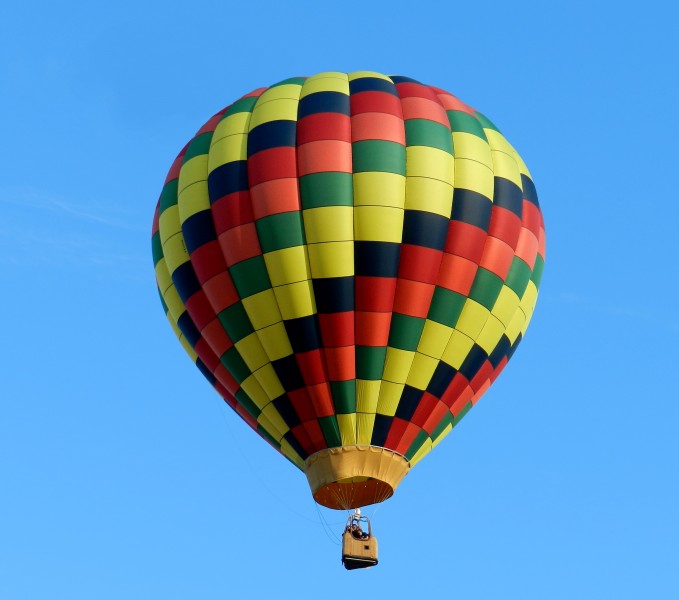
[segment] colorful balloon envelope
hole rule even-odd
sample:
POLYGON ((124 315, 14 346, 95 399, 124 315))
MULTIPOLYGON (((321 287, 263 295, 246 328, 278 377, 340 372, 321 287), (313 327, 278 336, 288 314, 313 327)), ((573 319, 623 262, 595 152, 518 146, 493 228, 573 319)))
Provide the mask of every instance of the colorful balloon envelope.
POLYGON ((153 226, 153 253, 158 287, 167 316, 181 344, 209 382, 245 422, 307 475, 315 501, 332 508, 347 509, 378 502, 390 497, 405 474, 450 432, 502 371, 524 335, 534 309, 545 256, 544 224, 531 174, 515 150, 486 117, 447 92, 405 77, 368 72, 325 72, 308 78, 295 77, 245 95, 209 119, 180 153, 170 169, 158 203, 153 226))

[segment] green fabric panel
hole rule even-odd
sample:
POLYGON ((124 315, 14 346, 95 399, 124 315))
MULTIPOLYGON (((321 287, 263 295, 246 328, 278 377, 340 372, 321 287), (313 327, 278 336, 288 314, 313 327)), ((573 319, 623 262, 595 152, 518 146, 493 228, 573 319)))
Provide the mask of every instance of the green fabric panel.
POLYGON ((448 412, 444 416, 436 427, 433 431, 431 435, 431 439, 434 440, 439 436, 448 425, 454 422, 454 418, 452 414, 448 412))
POLYGON ((473 406, 473 404, 470 400, 464 407, 457 417, 454 418, 453 422, 453 426, 455 426, 460 422, 473 406))
POLYGON ((324 417, 318 418, 318 420, 327 445, 329 448, 338 447, 342 445, 338 423, 335 415, 324 417))
POLYGON ((468 297, 482 305, 489 310, 492 310, 503 286, 503 282, 500 277, 482 267, 479 267, 476 274, 469 296, 468 297))
POLYGON ((249 369, 235 347, 232 347, 219 359, 239 384, 248 377, 251 373, 249 369))
POLYGON ((272 445, 276 448, 280 450, 281 444, 268 432, 260 425, 258 425, 257 430, 258 434, 265 439, 272 445))
POLYGON ((230 267, 229 271, 240 297, 245 298, 265 290, 271 288, 271 284, 269 279, 264 260, 262 256, 256 256, 240 262, 230 267))
POLYGON ((531 277, 531 281, 535 284, 537 288, 539 288, 542 277, 544 266, 544 260, 541 255, 537 254, 535 263, 531 277))
POLYGON ((238 403, 244 407, 248 412, 251 415, 255 418, 257 418, 261 412, 261 411, 256 405, 249 397, 245 391, 241 388, 242 389, 238 389, 234 396, 238 403))
POLYGON ((353 179, 351 173, 325 172, 306 175, 299 178, 302 208, 307 209, 328 206, 353 206, 353 179))
POLYGON ((271 86, 271 88, 286 85, 292 84, 297 85, 303 85, 307 78, 305 77, 293 77, 281 81, 271 86))
POLYGON ((176 178, 167 182, 164 186, 160 196, 160 204, 159 211, 162 215, 162 212, 171 206, 176 205, 178 201, 178 179, 176 178))
POLYGON ((456 292, 440 287, 436 287, 433 295, 428 317, 429 319, 450 327, 454 327, 458 320, 466 299, 466 297, 456 292))
POLYGON ((453 151, 451 132, 448 128, 436 122, 424 119, 411 119, 405 121, 406 142, 407 146, 426 146, 440 149, 452 155, 453 151))
POLYGON ((521 259, 519 257, 515 256, 509 271, 505 284, 510 288, 521 298, 524 293, 532 274, 530 269, 526 263, 521 259))
POLYGON ((254 331, 246 312, 241 302, 236 303, 225 309, 217 315, 220 322, 231 340, 235 343, 246 337, 254 331))
POLYGON ((416 351, 418 346, 425 323, 425 319, 404 315, 397 313, 393 313, 392 316, 388 345, 394 348, 410 351, 416 351))
POLYGON ((348 381, 330 382, 331 391, 336 414, 350 414, 356 411, 356 380, 350 380, 348 381))
POLYGON ((253 109, 259 97, 248 97, 239 100, 235 102, 225 111, 223 115, 222 120, 227 117, 234 114, 244 112, 252 112, 253 109))
POLYGON ((183 158, 182 164, 197 156, 208 154, 211 141, 213 136, 213 132, 206 132, 196 137, 191 141, 183 158))
POLYGON ((164 257, 159 232, 156 232, 152 237, 152 251, 154 266, 164 257))
POLYGON ((408 450, 405 455, 406 460, 411 460, 413 457, 422 446, 429 437, 425 430, 421 430, 418 434, 408 450))
POLYGON ((258 236, 263 253, 271 252, 277 250, 305 244, 303 229, 302 217, 300 212, 286 212, 265 217, 257 220, 256 225, 258 236))
POLYGON ((386 354, 386 347, 356 346, 356 373, 357 379, 372 380, 381 380, 386 354))
POLYGON ((353 173, 368 172, 386 172, 398 174, 406 176, 406 153, 405 146, 394 142, 378 140, 367 140, 352 143, 353 163, 353 173))
POLYGON ((481 124, 483 128, 487 129, 491 129, 499 132, 499 129, 486 117, 481 113, 475 110, 475 115, 478 120, 481 124))
POLYGON ((471 115, 462 111, 452 110, 448 110, 447 113, 452 132, 463 132, 475 135, 486 141, 488 140, 483 130, 481 123, 471 115))

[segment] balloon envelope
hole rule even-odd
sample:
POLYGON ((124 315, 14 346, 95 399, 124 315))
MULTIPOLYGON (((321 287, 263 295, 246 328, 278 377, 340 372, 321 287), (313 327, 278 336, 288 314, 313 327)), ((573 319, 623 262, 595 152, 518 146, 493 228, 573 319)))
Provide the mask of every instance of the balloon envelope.
POLYGON ((486 117, 443 90, 410 79, 371 72, 327 73, 289 79, 246 95, 209 119, 180 153, 170 169, 158 203, 153 226, 153 251, 157 282, 165 312, 184 349, 227 403, 256 431, 307 475, 316 501, 333 508, 351 508, 389 498, 404 475, 452 429, 499 375, 524 335, 534 309, 545 256, 544 225, 531 175, 519 155, 486 117))

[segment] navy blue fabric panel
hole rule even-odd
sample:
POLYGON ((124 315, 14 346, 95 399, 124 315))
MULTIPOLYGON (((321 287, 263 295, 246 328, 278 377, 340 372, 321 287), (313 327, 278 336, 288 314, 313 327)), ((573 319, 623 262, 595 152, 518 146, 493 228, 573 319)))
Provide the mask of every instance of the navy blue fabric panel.
POLYGON ((458 188, 454 190, 451 214, 451 219, 467 223, 478 227, 487 232, 490 221, 492 206, 491 200, 479 193, 461 188, 458 188))
POLYGON ((293 433, 292 431, 288 431, 283 437, 297 453, 304 461, 309 455, 304 449, 293 433))
POLYGON ((495 369, 499 365, 503 358, 508 357, 511 350, 511 344, 508 338, 504 334, 500 340, 498 344, 489 356, 489 360, 495 369))
POLYGON ((248 135, 247 144, 247 152, 248 158, 256 153, 267 149, 279 147, 294 147, 296 144, 296 129, 297 125, 296 121, 284 120, 275 120, 260 125, 251 130, 248 135))
POLYGON ((298 108, 298 120, 313 114, 330 112, 350 115, 350 101, 349 96, 340 92, 317 92, 309 95, 301 99, 298 108))
POLYGON ((401 244, 388 242, 355 241, 355 271, 357 276, 390 277, 397 277, 398 271, 401 244))
POLYGON ((441 398, 450 384, 457 371, 456 369, 442 361, 437 366, 431 379, 427 387, 427 392, 439 398, 441 398))
POLYGON ((350 311, 354 309, 354 276, 346 276, 348 277, 325 278, 313 279, 313 285, 314 293, 318 313, 333 313, 350 311))
POLYGON ((515 214, 520 218, 522 217, 523 203, 523 192, 518 186, 509 180, 501 177, 494 177, 494 192, 493 203, 498 206, 502 207, 509 210, 515 214))
POLYGON ((240 191, 245 191, 249 189, 247 169, 247 161, 236 161, 227 163, 216 168, 208 176, 208 190, 211 204, 229 194, 240 191))
POLYGON ((371 445, 381 447, 383 447, 386 441, 391 425, 393 421, 393 417, 377 413, 375 417, 371 441, 371 445))
POLYGON ((177 324, 181 332, 192 347, 194 347, 201 337, 200 333, 191 318, 188 312, 184 312, 179 318, 177 324))
POLYGON ((303 388, 305 384, 300 368, 293 354, 273 361, 271 363, 284 389, 289 392, 303 388))
POLYGON ((172 274, 172 279, 175 286, 180 297, 185 304, 193 294, 201 289, 201 285, 197 278, 190 261, 188 261, 179 266, 172 274))
POLYGON ((210 210, 205 210, 194 214, 185 221, 182 225, 182 231, 186 245, 187 250, 190 254, 195 250, 205 244, 217 239, 212 215, 210 210))
POLYGON ((284 321, 285 328, 292 347, 295 352, 305 352, 318 349, 322 346, 319 334, 319 326, 316 314, 284 321))
POLYGON ((402 76, 389 75, 390 79, 395 83, 393 84, 406 83, 413 83, 417 84, 422 85, 420 82, 414 79, 402 76))
POLYGON ((301 421, 293 405, 291 400, 287 395, 283 394, 272 401, 272 403, 287 425, 291 429, 300 424, 301 421))
POLYGON ((440 215, 422 211, 412 210, 405 210, 404 215, 403 244, 409 244, 441 250, 445 247, 449 224, 449 219, 440 215))
POLYGON ((538 207, 540 206, 539 204, 536 187, 531 179, 525 175, 521 174, 522 185, 523 191, 523 198, 527 200, 532 203, 538 207))
POLYGON ((459 370, 469 382, 477 373, 481 368, 488 357, 486 353, 481 347, 476 344, 474 345, 465 359, 459 370))
POLYGON ((408 385, 405 385, 396 411, 395 416, 406 421, 410 421, 422 398, 424 391, 412 387, 408 385))
POLYGON ((217 381, 215 376, 210 371, 203 361, 199 358, 196 359, 196 365, 205 378, 209 381, 211 385, 214 385, 217 381))
POLYGON ((359 78, 349 82, 350 92, 351 94, 355 94, 368 91, 377 92, 385 92, 397 96, 399 96, 393 83, 390 82, 383 79, 370 77, 365 77, 363 78, 359 78))

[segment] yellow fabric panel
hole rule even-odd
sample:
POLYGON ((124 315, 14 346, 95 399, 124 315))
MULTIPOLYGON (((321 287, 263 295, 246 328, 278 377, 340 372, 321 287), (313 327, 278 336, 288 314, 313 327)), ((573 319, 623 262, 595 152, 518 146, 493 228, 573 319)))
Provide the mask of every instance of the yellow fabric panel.
POLYGON ((406 177, 398 174, 382 172, 362 172, 353 174, 353 186, 354 206, 372 205, 385 206, 392 206, 398 208, 404 208, 405 204, 405 195, 406 177))
POLYGON ((406 149, 407 173, 407 177, 426 177, 448 183, 453 185, 454 181, 454 168, 455 160, 451 154, 440 149, 426 146, 408 146, 406 149))
POLYGON ((271 282, 272 286, 279 286, 302 281, 310 278, 311 275, 305 246, 293 246, 264 254, 264 259, 271 282))
POLYGON ((227 116, 220 121, 215 129, 211 142, 210 154, 212 152, 212 148, 216 143, 225 138, 233 135, 237 135, 249 132, 250 112, 240 112, 227 116))
POLYGON ((409 210, 417 210, 424 211, 440 215, 449 218, 451 214, 452 205, 453 189, 453 185, 434 179, 408 176, 406 179, 406 193, 405 208, 409 210))
POLYGON ((484 129, 484 132, 488 140, 488 144, 492 150, 504 152, 507 154, 511 154, 515 151, 504 135, 497 131, 492 129, 484 129))
POLYGON ((483 195, 492 201, 494 190, 494 178, 493 171, 481 163, 473 160, 455 158, 455 187, 474 191, 483 195))
POLYGON ((467 159, 474 160, 492 169, 493 165, 491 153, 491 149, 487 141, 482 139, 476 135, 464 132, 453 132, 452 136, 454 145, 455 157, 459 159, 467 159))
POLYGON ((331 241, 342 241, 353 240, 354 234, 354 220, 353 207, 341 206, 329 206, 304 210, 303 215, 305 236, 308 244, 331 241))
POLYGON ((272 365, 268 362, 254 372, 257 379, 265 392, 270 399, 274 399, 285 393, 285 391, 272 365))
POLYGON ((367 77, 371 78, 375 78, 385 80, 391 82, 392 80, 387 76, 377 72, 369 71, 356 71, 348 74, 349 81, 352 81, 356 79, 367 77))
POLYGON ((207 176, 208 154, 201 154, 193 157, 182 164, 179 175, 178 182, 178 195, 181 196, 183 190, 197 182, 205 180, 207 176))
POLYGON ((356 415, 352 413, 353 414, 340 414, 336 415, 340 432, 341 442, 343 446, 354 445, 356 444, 356 415))
POLYGON ((163 254, 169 271, 172 273, 180 266, 190 260, 189 254, 186 249, 185 242, 182 234, 178 234, 165 241, 163 245, 163 254))
POLYGON ((414 358, 415 352, 389 347, 387 349, 383 375, 383 379, 395 383, 405 383, 414 358))
POLYGON ((497 151, 493 151, 492 153, 495 176, 504 178, 509 180, 516 184, 522 190, 522 184, 518 165, 512 156, 503 152, 497 151))
POLYGON ((287 458, 295 464, 300 470, 304 471, 305 465, 304 461, 302 459, 292 447, 286 439, 282 438, 280 441, 281 447, 281 453, 287 458))
POLYGON ((341 242, 331 242, 312 244, 307 246, 311 272, 314 278, 325 278, 350 276, 354 275, 354 246, 353 241, 343 241, 341 242))
POLYGON ((538 291, 535 285, 532 281, 529 281, 527 288, 521 301, 520 308, 525 315, 525 322, 521 331, 522 335, 525 335, 527 328, 534 313, 534 309, 537 301, 538 291))
POLYGON ((467 298, 464 305, 455 329, 457 329, 472 339, 476 340, 489 316, 490 311, 480 304, 469 298, 467 298))
POLYGON ((203 180, 193 184, 186 188, 180 193, 178 198, 179 216, 182 224, 190 217, 199 212, 206 210, 210 210, 210 204, 207 180, 203 180))
POLYGON ((276 439, 279 440, 289 431, 289 428, 273 404, 271 403, 264 407, 259 417, 264 416, 276 429, 281 436, 276 439))
POLYGON ((511 321, 508 326, 505 333, 512 344, 514 343, 524 328, 526 322, 526 318, 524 312, 519 308, 514 314, 511 321))
POLYGON ((312 285, 310 279, 302 282, 276 287, 274 291, 283 319, 287 320, 311 315, 316 312, 315 300, 313 293, 312 285))
POLYGON ((436 438, 432 440, 432 449, 436 447, 452 430, 453 428, 452 423, 451 423, 444 428, 436 438))
POLYGON ((421 460, 425 456, 432 450, 433 446, 431 439, 427 438, 424 443, 411 459, 409 460, 411 468, 421 460))
POLYGON ((413 362, 413 364, 407 377, 406 384, 421 390, 425 390, 430 382, 436 368, 440 361, 437 359, 426 356, 420 353, 416 353, 413 362))
POLYGON ((242 299, 242 303, 249 318, 255 330, 267 327, 282 320, 276 298, 272 289, 268 289, 246 298, 242 299))
POLYGON ((313 93, 325 91, 337 92, 349 95, 349 87, 348 78, 345 73, 335 72, 324 72, 307 78, 303 85, 300 96, 300 100, 306 96, 313 93))
POLYGON ((293 351, 285 328, 283 322, 279 322, 265 328, 261 329, 256 332, 267 355, 271 361, 292 355, 293 351))
POLYGON ((381 383, 377 408, 377 413, 390 416, 394 416, 404 388, 404 383, 394 383, 386 380, 381 383))
POLYGON ((197 361, 197 354, 186 339, 179 329, 175 324, 176 329, 176 333, 178 333, 177 337, 180 343, 184 350, 190 358, 194 363, 197 361))
POLYGON ((178 321, 181 316, 186 310, 185 306, 182 301, 174 285, 172 285, 163 293, 163 298, 173 318, 178 321))
POLYGON ((357 445, 370 445, 374 427, 375 417, 375 413, 357 413, 356 417, 357 419, 357 445))
POLYGON ((155 267, 155 272, 157 285, 160 292, 164 297, 166 291, 169 287, 174 285, 168 270, 165 260, 163 256, 158 262, 155 267))
POLYGON ((416 351, 437 359, 440 359, 444 352, 453 331, 453 329, 445 325, 427 319, 416 351))
POLYGON ((263 429, 269 433, 276 441, 280 441, 283 437, 283 433, 276 426, 268 417, 266 414, 262 412, 257 416, 257 421, 263 429))
POLYGON ((491 312, 491 314, 501 321, 506 328, 508 326, 519 305, 520 301, 518 296, 512 289, 505 285, 504 284, 501 290, 491 312))
POLYGON ((291 99, 298 100, 302 87, 300 84, 292 83, 274 86, 264 91, 259 97, 255 106, 255 109, 261 104, 282 99, 291 99))
POLYGON ((483 328, 477 340, 477 343, 489 356, 497 345, 505 331, 505 325, 491 314, 483 328))
POLYGON ((366 380, 356 379, 356 411, 366 413, 375 413, 377 408, 380 386, 380 380, 366 380))
POLYGON ((457 330, 454 330, 442 357, 442 360, 454 368, 459 370, 474 344, 474 341, 463 333, 457 330))
POLYGON ((244 391, 260 410, 264 408, 270 401, 266 393, 261 386, 254 374, 250 374, 241 384, 241 387, 244 391))
POLYGON ((247 365, 251 372, 254 372, 268 362, 268 358, 261 344, 257 335, 253 332, 236 343, 235 346, 241 356, 247 365))
POLYGON ((529 170, 526 165, 522 158, 514 148, 510 144, 511 150, 510 155, 514 158, 519 168, 520 173, 526 175, 532 180, 532 177, 529 170))
POLYGON ((359 206, 354 209, 355 233, 355 239, 358 241, 376 241, 402 243, 402 234, 404 214, 403 210, 399 208, 380 206, 359 206))
POLYGON ((289 99, 285 98, 268 101, 263 101, 263 95, 253 109, 252 116, 249 125, 250 131, 259 125, 273 121, 282 120, 297 121, 298 99, 289 99))
POLYGON ((181 226, 179 218, 179 213, 178 206, 175 204, 165 209, 159 216, 159 228, 161 243, 163 247, 167 239, 181 232, 181 226))
POLYGON ((215 169, 220 166, 230 162, 241 161, 247 159, 247 134, 237 134, 225 137, 215 142, 214 138, 210 148, 208 166, 208 172, 210 173, 215 169))

